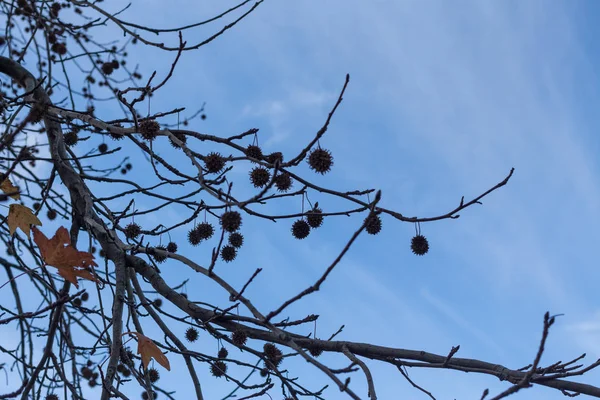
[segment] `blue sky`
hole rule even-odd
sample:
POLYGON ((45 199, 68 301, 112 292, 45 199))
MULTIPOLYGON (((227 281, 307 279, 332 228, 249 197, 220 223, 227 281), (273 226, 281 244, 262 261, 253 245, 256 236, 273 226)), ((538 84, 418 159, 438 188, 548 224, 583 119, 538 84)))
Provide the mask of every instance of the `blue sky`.
MULTIPOLYGON (((302 175, 339 190, 382 188, 382 205, 410 216, 434 216, 455 208, 463 195, 468 199, 496 184, 515 166, 516 172, 508 185, 484 200, 483 205, 463 211, 460 219, 421 225, 431 245, 430 253, 420 258, 409 252, 414 226, 385 218, 380 236, 362 236, 319 292, 289 310, 294 318, 319 313, 318 334, 328 336, 345 323, 344 333, 338 338, 446 354, 453 345, 462 345, 458 356, 478 358, 517 369, 532 362, 540 337, 544 312, 565 313, 552 328, 542 365, 573 358, 587 351, 589 363, 600 357, 600 315, 596 287, 599 276, 594 248, 600 237, 595 226, 600 217, 598 94, 597 32, 593 25, 600 7, 595 2, 523 1, 409 1, 305 0, 301 2, 265 1, 248 20, 198 52, 185 54, 168 86, 151 100, 153 111, 185 106, 192 111, 206 101, 208 120, 191 122, 190 129, 227 137, 256 126, 264 152, 279 150, 290 156, 302 148, 321 126, 349 72, 351 80, 342 104, 320 145, 331 150, 336 162, 332 173, 321 178, 302 166, 302 175)), ((335 257, 364 216, 326 220, 325 225, 300 243, 289 235, 290 221, 271 222, 246 220, 243 232, 247 240, 236 262, 217 269, 239 286, 259 266, 264 271, 247 293, 265 313, 314 282, 335 257)), ((474 399, 487 387, 494 392, 507 388, 494 378, 450 371, 410 371, 413 378, 440 399, 474 399)), ((177 1, 177 7, 165 8, 163 1, 149 0, 125 13, 132 21, 161 26, 183 25, 212 15, 224 5, 197 6, 195 1, 177 1)), ((372 363, 379 398, 424 398, 391 367, 372 363)), ((208 300, 212 294, 226 307, 227 297, 210 284, 171 261, 167 281, 173 283, 190 276, 186 290, 192 299, 208 300)), ((131 49, 131 61, 143 58, 142 71, 165 71, 171 62, 153 49, 131 49)), ((175 361, 173 371, 163 374, 163 385, 178 389, 178 398, 190 398, 191 382, 182 382, 183 364, 175 361)), ((208 376, 208 369, 200 366, 206 398, 222 398, 233 386, 208 376)), ((326 382, 319 371, 291 361, 289 367, 306 382, 326 382)), ((563 395, 542 387, 519 393, 520 398, 562 399, 563 395)), ((309 196, 326 210, 342 208, 345 204, 314 192, 309 196)), ((141 156, 133 154, 135 178, 145 182, 141 156)), ((186 215, 176 210, 139 222, 151 226, 162 218, 186 215)), ((366 398, 364 380, 358 374, 353 378, 354 390, 366 398)), ((272 209, 300 212, 300 203, 274 204, 272 209)), ((210 30, 202 30, 184 37, 192 43, 210 30)), ((244 180, 247 169, 235 169, 231 178, 244 180)), ((332 385, 326 399, 343 398, 332 385)), ((207 337, 197 349, 217 348, 207 337)), ((206 260, 210 249, 200 249, 200 261, 206 260)), ((334 366, 346 364, 342 358, 333 357, 334 366)), ((192 148, 203 152, 205 144, 193 143, 192 148)), ((242 183, 238 193, 252 193, 242 183)), ((584 381, 597 380, 599 374, 590 374, 584 381)), ((150 203, 135 202, 141 210, 150 203)), ((163 154, 176 154, 164 147, 163 154)))

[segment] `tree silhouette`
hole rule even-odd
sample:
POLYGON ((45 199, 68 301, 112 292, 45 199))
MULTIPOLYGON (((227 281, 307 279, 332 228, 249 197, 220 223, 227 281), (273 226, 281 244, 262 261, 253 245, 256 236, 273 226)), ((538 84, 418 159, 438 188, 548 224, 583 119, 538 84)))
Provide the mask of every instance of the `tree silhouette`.
POLYGON ((406 239, 415 255, 425 255, 430 247, 420 224, 458 218, 460 213, 508 183, 513 171, 497 184, 473 199, 462 198, 455 208, 430 217, 409 217, 379 204, 383 194, 375 189, 340 190, 316 185, 315 178, 335 168, 334 155, 325 146, 326 132, 350 82, 347 75, 321 128, 296 154, 263 153, 256 128, 231 136, 210 135, 186 128, 194 121, 206 119, 204 106, 190 112, 173 98, 173 109, 150 113, 150 101, 176 73, 179 59, 222 35, 250 16, 263 2, 246 0, 212 18, 189 26, 161 29, 131 23, 102 1, 68 0, 61 2, 25 0, 0 1, 0 11, 6 22, 0 50, 2 137, 0 141, 3 220, 0 235, 7 252, 0 260, 4 268, 0 322, 2 338, 16 334, 18 345, 10 346, 0 342, 1 366, 10 376, 10 385, 0 398, 83 399, 84 383, 95 389, 95 398, 130 398, 131 393, 143 392, 142 398, 179 398, 175 387, 162 386, 161 375, 176 374, 179 383, 193 387, 197 399, 205 398, 199 370, 210 371, 212 380, 225 377, 233 391, 225 398, 328 398, 337 389, 351 398, 377 398, 377 390, 369 366, 376 362, 396 366, 399 375, 430 398, 434 396, 408 376, 409 367, 454 370, 492 375, 508 383, 506 391, 490 398, 499 399, 533 385, 548 386, 568 395, 585 394, 600 398, 600 388, 570 380, 598 366, 599 361, 584 366, 582 357, 541 367, 540 360, 554 316, 545 314, 540 345, 531 365, 516 370, 485 361, 457 357, 459 345, 442 354, 342 340, 342 328, 324 340, 303 332, 318 320, 317 309, 300 316, 288 309, 319 289, 362 234, 376 235, 383 229, 382 222, 415 224, 417 235, 406 239), (223 267, 235 258, 252 232, 243 230, 245 221, 251 218, 288 224, 299 245, 325 222, 335 224, 338 216, 362 215, 353 232, 340 232, 348 241, 333 261, 323 268, 319 279, 271 310, 262 310, 245 294, 263 269, 240 269, 246 283, 238 286, 223 277, 223 267), (166 261, 196 272, 194 286, 210 280, 226 293, 226 299, 183 294, 181 285, 166 283, 173 269, 164 267, 166 261), (159 48, 172 63, 163 77, 155 72, 145 79, 142 71, 128 62, 128 48, 137 45, 159 48), (315 387, 285 365, 290 359, 303 359, 332 382, 336 388, 315 387), (344 200, 346 208, 332 211, 310 202, 309 194, 344 200), (301 201, 302 209, 290 214, 273 213, 271 203, 301 201), (143 179, 130 177, 134 168, 128 156, 134 152, 143 153, 143 179), (190 42, 197 27, 216 26, 214 33, 197 42, 190 42), (346 367, 326 365, 322 354, 337 354, 346 358, 346 367), (193 344, 201 339, 214 341, 220 350, 210 352, 193 344), (156 226, 143 226, 135 220, 148 215, 160 216, 156 226), (357 387, 350 379, 356 374, 364 374, 368 387, 357 387), (188 370, 174 371, 170 364, 180 357, 188 370), (163 212, 175 209, 184 217, 175 221, 163 212), (186 233, 186 242, 170 240, 172 233, 186 233), (47 228, 59 217, 66 228, 47 228), (145 333, 142 322, 161 334, 145 333), (211 249, 206 258, 195 246, 211 249), (104 117, 112 113, 121 113, 118 119, 104 117))

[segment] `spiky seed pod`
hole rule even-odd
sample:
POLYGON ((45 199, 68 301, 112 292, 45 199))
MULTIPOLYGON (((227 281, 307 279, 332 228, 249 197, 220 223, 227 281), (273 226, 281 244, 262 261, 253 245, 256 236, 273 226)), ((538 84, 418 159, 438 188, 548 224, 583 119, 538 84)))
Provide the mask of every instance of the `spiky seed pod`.
POLYGON ((104 250, 102 249, 100 249, 98 254, 99 254, 100 257, 105 258, 106 255, 104 250))
POLYGON ((223 361, 219 360, 212 364, 210 369, 213 376, 217 377, 221 377, 226 374, 227 369, 227 365, 223 361))
POLYGON ((89 387, 93 388, 97 386, 97 381, 93 380, 89 380, 88 383, 89 387))
POLYGON ((156 382, 160 379, 160 375, 158 370, 155 368, 150 368, 148 371, 148 376, 151 383, 155 383, 156 382))
POLYGON ((298 239, 303 239, 307 237, 309 235, 310 231, 310 227, 308 223, 303 219, 302 219, 295 221, 293 225, 291 230, 294 237, 298 239))
MULTIPOLYGON (((167 257, 168 256, 160 254, 155 253, 153 256, 154 260, 158 263, 162 263, 166 261, 167 257)), ((166 246, 162 245, 159 245, 155 247, 155 249, 165 251, 167 250, 166 246)))
POLYGON ((240 227, 242 223, 242 218, 240 213, 236 211, 225 211, 221 216, 220 222, 224 230, 231 233, 237 231, 240 227))
POLYGON ((237 330, 232 333, 232 341, 236 346, 240 346, 240 347, 245 345, 247 341, 247 335, 244 331, 238 330, 237 330))
POLYGON ((59 397, 55 394, 51 393, 53 394, 48 394, 45 398, 45 400, 59 400, 59 397))
POLYGON ((223 157, 219 153, 215 152, 211 152, 204 158, 205 167, 208 173, 218 173, 223 169, 225 165, 225 161, 223 157))
POLYGON ((34 210, 38 210, 41 206, 42 205, 38 202, 34 202, 32 206, 34 210))
POLYGON ((126 365, 133 365, 135 357, 132 351, 128 348, 127 349, 123 348, 121 349, 120 358, 121 362, 126 365))
POLYGON ((128 239, 134 239, 138 237, 141 233, 141 228, 137 223, 133 223, 133 222, 128 224, 125 228, 125 234, 128 239))
POLYGON ((166 248, 168 252, 172 253, 176 253, 178 248, 178 245, 174 242, 169 242, 166 248))
POLYGON ((79 307, 82 305, 82 302, 80 298, 74 298, 72 302, 74 306, 79 307))
POLYGON ((267 377, 269 374, 269 370, 266 368, 262 368, 260 371, 261 378, 262 377, 267 377))
POLYGON ((262 160, 263 156, 263 155, 262 151, 260 147, 255 145, 249 145, 246 150, 245 153, 247 157, 258 160, 262 160))
POLYGON ((93 365, 93 362, 90 360, 87 360, 86 364, 89 368, 90 367, 93 365))
POLYGON ((157 137, 157 134, 160 130, 160 126, 158 122, 154 120, 145 120, 139 124, 139 132, 145 140, 152 141, 157 137))
POLYGON ((82 367, 81 370, 81 376, 86 379, 91 379, 93 375, 93 371, 90 368, 86 367, 82 367))
POLYGON ((130 369, 126 368, 125 368, 122 373, 123 377, 127 378, 128 377, 132 374, 131 373, 130 369))
POLYGON ((201 222, 203 223, 198 224, 195 229, 196 229, 201 240, 204 240, 209 239, 213 236, 214 232, 214 228, 211 223, 205 222, 201 222))
POLYGON ((65 145, 69 146, 70 147, 76 145, 78 141, 78 136, 76 132, 75 132, 72 131, 65 134, 64 134, 63 138, 65 145))
POLYGON ((123 373, 123 372, 126 368, 124 364, 120 363, 117 366, 117 372, 122 373, 123 373))
POLYGON ((225 347, 221 347, 221 348, 218 352, 218 358, 223 359, 227 358, 228 356, 228 351, 225 347))
POLYGON ((88 292, 84 292, 81 296, 82 301, 87 301, 89 298, 89 294, 88 292))
POLYGON ((236 257, 237 253, 236 248, 230 245, 226 245, 225 247, 224 245, 221 251, 221 257, 225 262, 229 262, 233 261, 236 257))
POLYGON ((268 343, 263 346, 265 356, 267 359, 265 365, 268 369, 273 370, 278 367, 283 359, 283 355, 280 349, 278 349, 274 344, 268 343))
POLYGON ((428 240, 422 235, 417 235, 412 238, 411 243, 411 248, 413 253, 417 255, 421 256, 427 253, 429 249, 429 247, 428 240))
POLYGON ((188 241, 191 245, 196 246, 202 241, 202 238, 200 236, 200 234, 196 228, 192 228, 188 233, 188 241))
POLYGON ((368 234, 375 235, 380 232, 382 227, 382 223, 381 218, 377 215, 372 214, 372 215, 367 216, 365 220, 365 228, 368 234))
POLYGON ((152 399, 149 398, 147 391, 143 391, 141 396, 143 400, 153 400, 157 398, 158 397, 156 392, 154 390, 152 393, 152 399))
POLYGON ((153 305, 158 308, 160 308, 161 307, 163 303, 162 299, 158 298, 153 301, 153 305))
POLYGON ((114 69, 112 63, 106 62, 102 64, 101 67, 102 72, 106 75, 110 75, 113 73, 114 69))
POLYGON ((229 235, 229 237, 228 241, 230 245, 236 248, 240 248, 243 244, 243 242, 244 238, 242 234, 238 232, 234 232, 229 235))
POLYGON ((48 210, 46 215, 49 220, 53 220, 56 219, 57 215, 57 212, 55 210, 51 209, 49 210, 48 210))
POLYGON ((98 147, 99 152, 102 153, 102 154, 107 152, 108 150, 108 145, 104 143, 101 143, 98 147))
POLYGON ((323 352, 323 350, 319 348, 313 348, 309 349, 310 354, 314 357, 319 357, 323 352))
POLYGON ((286 172, 278 174, 275 178, 275 185, 278 191, 282 192, 286 192, 291 189, 291 188, 293 184, 292 179, 289 173, 286 172))
POLYGON ((125 169, 129 171, 130 170, 132 169, 132 165, 131 163, 127 163, 126 165, 125 163, 125 169))
POLYGON ((270 177, 270 173, 266 168, 262 167, 254 167, 250 173, 250 179, 252 184, 257 188, 261 188, 268 184, 270 177))
POLYGON ((190 342, 195 342, 198 338, 198 331, 193 327, 189 327, 186 331, 185 336, 187 341, 190 342))
MULTIPOLYGON (((183 143, 185 145, 187 142, 187 137, 185 134, 177 132, 178 133, 173 133, 174 137, 183 143)), ((173 141, 172 137, 169 136, 169 140, 172 147, 176 148, 180 148, 181 146, 173 141)))
POLYGON ((309 154, 308 161, 310 168, 316 172, 322 174, 324 174, 330 171, 333 164, 333 158, 330 151, 322 148, 315 149, 309 154))
POLYGON ((321 226, 323 222, 323 217, 321 208, 315 207, 310 211, 308 212, 306 217, 307 221, 311 228, 317 228, 321 226))
POLYGON ((283 154, 280 152, 276 152, 272 153, 267 156, 267 161, 272 164, 276 164, 275 163, 278 159, 280 163, 283 163, 283 154))

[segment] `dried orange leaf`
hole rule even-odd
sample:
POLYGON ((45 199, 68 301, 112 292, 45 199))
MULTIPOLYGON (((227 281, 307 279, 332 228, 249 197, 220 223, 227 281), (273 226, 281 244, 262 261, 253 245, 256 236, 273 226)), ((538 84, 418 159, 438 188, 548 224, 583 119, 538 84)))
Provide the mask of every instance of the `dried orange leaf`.
POLYGON ((168 359, 151 339, 139 333, 135 332, 126 332, 129 334, 136 335, 138 342, 138 352, 141 356, 144 367, 147 368, 152 357, 162 366, 166 369, 170 371, 170 364, 168 359))
POLYGON ((9 208, 9 212, 7 220, 9 227, 10 232, 11 236, 19 227, 29 238, 30 234, 30 225, 42 225, 41 221, 39 220, 37 216, 33 214, 32 210, 25 206, 18 204, 11 204, 9 208))
POLYGON ((33 237, 40 250, 41 255, 47 265, 58 268, 59 274, 78 288, 77 277, 94 281, 98 281, 89 268, 97 265, 94 261, 94 257, 91 253, 79 251, 71 246, 69 234, 65 227, 60 227, 52 238, 48 239, 39 229, 33 226, 33 237))
POLYGON ((15 200, 19 200, 20 198, 19 189, 13 185, 13 184, 7 176, 0 184, 0 190, 1 190, 5 193, 11 193, 10 197, 14 199, 15 200))

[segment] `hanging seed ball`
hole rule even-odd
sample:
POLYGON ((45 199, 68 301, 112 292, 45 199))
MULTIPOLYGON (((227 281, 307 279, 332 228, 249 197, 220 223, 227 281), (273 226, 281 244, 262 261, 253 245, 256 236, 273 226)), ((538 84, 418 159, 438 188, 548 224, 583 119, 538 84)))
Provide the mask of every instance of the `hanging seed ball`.
POLYGON ((57 215, 57 212, 55 210, 51 209, 49 210, 48 210, 46 215, 49 220, 53 220, 56 219, 57 215))
POLYGON ((243 244, 243 242, 244 238, 242 234, 238 232, 234 232, 229 235, 229 237, 228 241, 230 245, 236 248, 240 248, 243 244))
MULTIPOLYGON (((187 137, 185 134, 178 132, 177 133, 173 133, 173 134, 175 137, 177 139, 185 145, 187 142, 187 137)), ((181 146, 173 141, 172 137, 169 136, 169 140, 172 147, 176 148, 180 148, 181 146)))
POLYGON ((205 240, 210 238, 213 236, 214 232, 214 228, 210 223, 206 222, 203 222, 199 224, 195 228, 201 240, 205 240))
POLYGON ((236 211, 225 211, 221 216, 220 222, 224 230, 228 232, 232 233, 236 231, 241 227, 242 221, 241 214, 236 211))
POLYGON ((309 353, 314 357, 319 357, 323 352, 323 350, 319 348, 311 348, 310 350, 309 348, 309 353))
POLYGON ((177 244, 174 242, 169 242, 166 248, 168 252, 172 253, 176 253, 178 248, 177 244))
POLYGON ((99 152, 102 153, 102 154, 107 152, 108 150, 108 145, 104 143, 101 143, 98 147, 99 152))
POLYGON ((127 378, 128 377, 131 375, 131 371, 130 370, 126 368, 127 369, 124 369, 122 373, 123 377, 127 378))
POLYGON ((252 184, 257 188, 261 188, 268 184, 270 177, 270 173, 266 168, 262 167, 254 167, 250 173, 250 179, 252 184))
POLYGON ((86 364, 89 368, 90 367, 93 365, 93 362, 90 360, 87 360, 86 364))
POLYGON ((80 298, 76 298, 72 301, 74 306, 79 307, 82 305, 82 302, 80 298))
POLYGON ((196 246, 202 241, 200 234, 196 228, 192 228, 188 233, 188 241, 191 245, 196 246))
POLYGON ((145 120, 139 124, 139 132, 145 140, 152 141, 157 137, 157 134, 160 130, 160 126, 158 122, 154 120, 145 120))
MULTIPOLYGON (((158 263, 162 263, 166 261, 167 257, 168 256, 160 254, 155 253, 153 256, 154 260, 158 263)), ((166 246, 162 245, 159 245, 155 247, 155 249, 165 251, 167 250, 166 246)))
POLYGON ((260 160, 263 158, 263 154, 261 149, 259 146, 253 145, 249 145, 246 150, 245 152, 246 156, 253 159, 260 160))
POLYGON ((242 346, 246 344, 247 340, 247 336, 245 332, 240 330, 237 330, 232 333, 232 342, 236 345, 241 347, 242 346))
POLYGON ((97 386, 97 382, 94 380, 90 380, 89 379, 88 384, 91 388, 95 388, 93 387, 97 386))
POLYGON ((188 295, 185 293, 181 292, 180 295, 187 299, 188 299, 188 295))
POLYGON ((154 383, 158 381, 160 379, 160 375, 158 370, 155 368, 150 368, 148 371, 148 375, 150 382, 154 383))
POLYGON ((129 365, 133 364, 135 358, 133 353, 128 347, 127 349, 123 348, 121 349, 120 358, 121 362, 127 365, 129 365))
POLYGON ((82 301, 86 301, 89 300, 89 294, 88 292, 84 292, 81 296, 82 301))
POLYGON ((186 331, 185 336, 187 341, 190 342, 195 342, 198 338, 198 331, 193 327, 189 327, 186 331))
POLYGON ((89 379, 92 378, 93 372, 90 368, 86 367, 82 367, 81 370, 81 374, 85 379, 89 379))
POLYGON ((223 169, 225 165, 225 161, 223 157, 219 153, 215 152, 211 152, 204 158, 205 167, 208 173, 218 173, 223 169))
POLYGON ((45 400, 59 400, 59 397, 55 394, 48 394, 45 398, 45 400))
POLYGON ((38 210, 41 206, 42 205, 38 202, 34 202, 32 206, 34 210, 38 210))
POLYGON ((267 377, 269 374, 269 370, 266 368, 262 368, 260 372, 261 377, 267 377))
POLYGON ((125 163, 125 169, 129 171, 130 170, 132 169, 132 165, 131 163, 127 163, 126 165, 125 163))
POLYGON ((63 138, 65 145, 69 146, 70 147, 76 145, 78 141, 78 136, 76 132, 75 132, 72 131, 65 134, 64 134, 63 138))
POLYGON ((124 370, 126 370, 126 368, 124 364, 120 363, 119 363, 117 367, 117 371, 120 373, 123 373, 124 370))
POLYGON ((321 208, 315 207, 310 211, 308 212, 306 217, 307 221, 311 228, 317 228, 321 226, 323 222, 323 217, 321 208))
POLYGON ((153 301, 153 305, 158 308, 160 308, 161 307, 163 303, 162 299, 158 298, 153 301))
POLYGON ((222 348, 218 351, 218 358, 223 359, 227 358, 228 354, 228 350, 224 347, 220 347, 222 348))
POLYGON ((283 154, 280 152, 274 152, 267 156, 267 161, 272 164, 276 164, 275 163, 278 159, 280 163, 283 163, 283 154))
POLYGON ((377 215, 369 215, 365 220, 365 228, 368 233, 372 235, 376 235, 380 232, 382 227, 382 223, 381 218, 377 215))
POLYGON ((217 377, 221 377, 225 374, 227 370, 227 366, 223 361, 219 360, 212 365, 210 369, 213 376, 217 377))
POLYGON ((429 249, 429 247, 428 240, 422 235, 417 235, 411 239, 411 248, 413 253, 417 255, 421 256, 427 253, 429 249))
POLYGON ((310 227, 308 223, 303 219, 302 219, 295 221, 293 225, 291 230, 294 237, 298 239, 303 239, 307 237, 309 235, 310 231, 310 227))
POLYGON ((101 67, 102 72, 106 75, 111 75, 114 70, 112 63, 106 62, 102 64, 101 67))
POLYGON ((102 249, 100 249, 99 252, 99 256, 103 258, 105 258, 106 254, 104 250, 102 249))
POLYGON ((138 237, 141 233, 141 227, 136 223, 129 223, 125 228, 125 234, 128 239, 134 239, 138 237))
POLYGON ((320 174, 324 174, 330 171, 333 164, 333 158, 330 151, 322 148, 317 148, 312 151, 309 155, 308 162, 311 169, 320 174))
POLYGON ((229 262, 233 261, 236 257, 237 253, 236 249, 233 246, 229 245, 225 245, 221 250, 221 257, 225 262, 229 262))
MULTIPOLYGON (((147 391, 143 391, 141 396, 143 400, 150 400, 150 399, 148 395, 147 391)), ((151 400, 153 400, 157 398, 157 394, 154 390, 152 394, 152 398, 151 400)))
POLYGON ((263 346, 265 358, 266 357, 268 361, 264 363, 266 367, 272 370, 274 369, 281 363, 283 356, 282 352, 274 344, 268 343, 263 346))
POLYGON ((282 192, 286 192, 290 189, 291 189, 293 183, 290 174, 286 172, 278 174, 275 178, 275 185, 278 191, 282 192))

